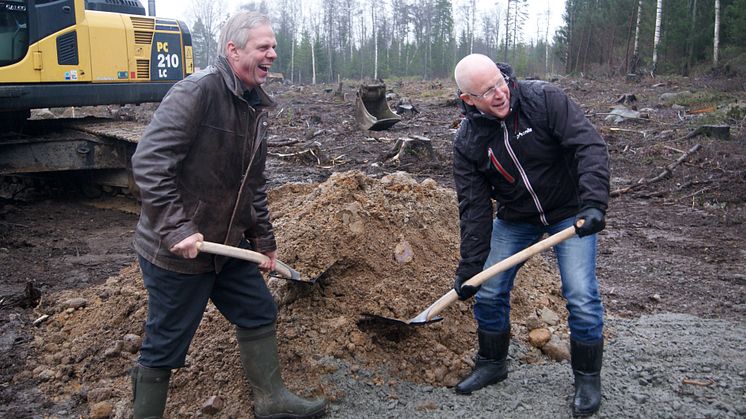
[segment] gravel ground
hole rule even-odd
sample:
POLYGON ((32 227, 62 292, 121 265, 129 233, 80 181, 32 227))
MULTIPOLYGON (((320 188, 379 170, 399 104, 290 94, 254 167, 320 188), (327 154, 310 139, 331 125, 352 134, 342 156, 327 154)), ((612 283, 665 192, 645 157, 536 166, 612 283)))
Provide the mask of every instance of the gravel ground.
MULTIPOLYGON (((606 326, 612 337, 607 339, 602 375, 603 402, 596 417, 722 418, 733 417, 746 417, 746 357, 742 351, 746 346, 746 328, 744 324, 718 320, 704 319, 688 315, 666 313, 641 317, 637 319, 608 318, 606 326)), ((511 345, 509 378, 503 382, 468 396, 456 395, 452 389, 431 387, 399 382, 375 386, 371 372, 357 371, 353 380, 349 367, 343 365, 331 376, 331 380, 345 395, 331 406, 329 418, 385 417, 398 418, 467 418, 548 418, 571 417, 572 374, 568 363, 549 363, 541 365, 519 364, 515 361, 524 350, 514 341, 511 345)))

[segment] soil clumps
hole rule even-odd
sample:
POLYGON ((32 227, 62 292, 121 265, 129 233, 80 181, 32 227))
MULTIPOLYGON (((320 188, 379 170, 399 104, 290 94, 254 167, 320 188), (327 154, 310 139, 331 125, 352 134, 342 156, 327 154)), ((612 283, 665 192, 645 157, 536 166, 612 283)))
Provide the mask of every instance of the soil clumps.
MULTIPOLYGON (((290 388, 304 395, 324 394, 333 400, 344 399, 345 393, 326 377, 338 370, 337 358, 349 362, 352 375, 367 370, 385 371, 388 377, 437 386, 452 385, 469 370, 476 340, 470 302, 458 302, 443 312, 444 321, 422 327, 384 328, 364 322, 363 312, 405 319, 412 317, 450 289, 458 255, 459 231, 455 193, 431 180, 419 182, 403 172, 376 179, 355 171, 335 173, 322 184, 290 184, 271 190, 270 201, 281 259, 307 276, 319 276, 313 287, 274 278, 268 280, 280 307, 278 336, 283 373, 290 388)), ((126 416, 131 406, 127 371, 135 361, 143 333, 147 297, 138 268, 134 264, 102 284, 80 291, 64 291, 46 301, 44 309, 51 317, 42 325, 33 345, 43 354, 13 380, 24 381, 34 376, 42 378, 44 391, 60 396, 86 399, 91 410, 108 411, 115 417, 126 416)), ((243 378, 233 328, 210 303, 187 357, 187 366, 173 374, 167 409, 170 417, 195 415, 213 395, 221 399, 225 407, 220 416, 245 417, 251 396, 243 378)), ((513 296, 513 339, 529 341, 529 329, 546 328, 561 345, 566 339, 566 316, 559 290, 559 279, 552 265, 542 256, 529 260, 520 273, 513 296)), ((549 359, 536 350, 523 356, 526 362, 543 362, 549 359)), ((383 387, 388 379, 374 374, 371 382, 383 387)), ((215 399, 204 409, 214 409, 215 399)))

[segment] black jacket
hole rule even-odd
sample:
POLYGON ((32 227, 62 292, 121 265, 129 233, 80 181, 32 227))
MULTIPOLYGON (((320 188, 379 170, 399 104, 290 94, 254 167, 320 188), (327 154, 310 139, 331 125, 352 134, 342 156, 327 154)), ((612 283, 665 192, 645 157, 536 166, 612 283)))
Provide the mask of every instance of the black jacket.
MULTIPOLYGON (((480 272, 489 254, 493 213, 492 198, 497 202, 497 217, 504 220, 549 225, 576 214, 581 208, 594 207, 606 212, 609 192, 609 160, 606 144, 579 107, 560 89, 548 83, 539 81, 516 81, 510 76, 511 110, 504 120, 482 113, 472 106, 463 103, 465 115, 454 141, 454 175, 459 204, 461 236, 461 260, 456 274, 466 279, 480 272)), ((512 76, 509 66, 498 65, 504 74, 512 76)))
POLYGON ((223 57, 216 64, 175 84, 157 109, 132 158, 133 177, 140 189, 142 202, 140 217, 135 233, 134 246, 138 254, 159 267, 181 273, 201 273, 220 270, 227 258, 202 253, 195 259, 184 259, 170 252, 169 248, 192 234, 201 232, 206 240, 236 246, 243 237, 250 240, 259 252, 276 250, 276 243, 269 214, 264 170, 267 151, 268 108, 274 106, 274 101, 258 86, 250 96, 223 57))

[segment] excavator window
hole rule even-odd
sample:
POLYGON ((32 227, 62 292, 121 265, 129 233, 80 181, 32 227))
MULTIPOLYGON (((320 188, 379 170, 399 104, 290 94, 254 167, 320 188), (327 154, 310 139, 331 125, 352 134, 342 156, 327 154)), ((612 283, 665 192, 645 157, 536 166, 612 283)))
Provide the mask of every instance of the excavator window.
POLYGON ((19 61, 26 56, 29 44, 28 19, 27 6, 26 1, 20 0, 0 0, 0 66, 5 66, 19 61))

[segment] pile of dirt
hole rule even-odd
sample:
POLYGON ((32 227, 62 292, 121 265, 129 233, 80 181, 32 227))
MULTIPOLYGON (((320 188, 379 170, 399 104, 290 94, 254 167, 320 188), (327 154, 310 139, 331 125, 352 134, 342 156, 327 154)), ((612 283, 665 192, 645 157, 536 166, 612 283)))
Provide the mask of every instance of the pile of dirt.
MULTIPOLYGON (((376 179, 354 171, 337 173, 321 184, 289 184, 270 191, 270 203, 282 259, 305 275, 319 278, 313 287, 270 278, 270 286, 279 304, 278 335, 283 373, 290 388, 306 396, 322 393, 333 400, 346 397, 327 377, 338 368, 335 359, 345 360, 356 371, 384 371, 387 377, 438 386, 452 385, 470 369, 476 338, 470 302, 458 302, 443 312, 444 321, 423 327, 387 328, 365 322, 363 312, 405 319, 412 317, 449 290, 458 258, 459 229, 455 193, 431 180, 419 182, 402 172, 376 179)), ((135 361, 143 332, 147 298, 138 269, 134 264, 103 284, 80 291, 61 292, 41 305, 50 318, 41 325, 34 343, 38 356, 29 359, 26 371, 13 378, 16 383, 37 377, 46 382, 41 387, 56 398, 81 397, 93 408, 121 417, 130 409, 130 386, 127 371, 135 361)), ((225 403, 221 415, 243 417, 251 401, 242 374, 233 328, 212 305, 208 306, 187 358, 187 366, 175 372, 170 389, 168 416, 195 415, 210 396, 219 396, 225 403)), ((554 335, 554 341, 566 342, 566 314, 554 265, 544 256, 531 259, 520 272, 512 298, 513 339, 528 341, 528 330, 541 326, 554 335)), ((523 360, 529 362, 548 360, 536 349, 523 360)), ((387 384, 383 374, 372 379, 376 385, 387 384)))

